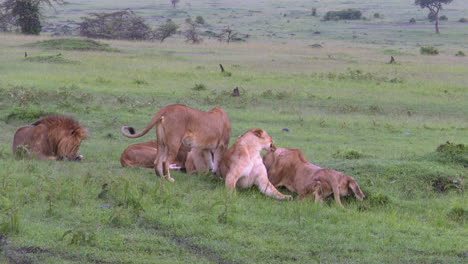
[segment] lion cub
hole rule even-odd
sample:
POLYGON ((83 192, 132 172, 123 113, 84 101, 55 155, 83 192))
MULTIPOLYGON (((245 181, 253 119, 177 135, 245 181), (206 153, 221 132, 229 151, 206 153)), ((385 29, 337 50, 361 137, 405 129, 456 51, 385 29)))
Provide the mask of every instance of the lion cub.
POLYGON ((291 199, 293 196, 281 194, 269 181, 266 169, 263 163, 260 153, 263 150, 273 150, 277 147, 274 146, 272 137, 265 131, 257 128, 258 129, 252 129, 241 135, 238 139, 224 154, 218 171, 225 180, 226 187, 228 187, 231 191, 235 191, 236 186, 244 188, 249 188, 253 185, 257 185, 260 191, 268 196, 278 199, 291 199))

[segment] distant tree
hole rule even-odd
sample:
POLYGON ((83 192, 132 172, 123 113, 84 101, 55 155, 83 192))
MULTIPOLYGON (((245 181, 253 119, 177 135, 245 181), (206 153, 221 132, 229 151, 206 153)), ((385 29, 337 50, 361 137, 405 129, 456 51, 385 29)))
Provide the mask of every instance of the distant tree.
POLYGON ((167 38, 171 36, 176 33, 179 26, 176 24, 170 19, 168 19, 165 24, 162 25, 157 28, 155 34, 155 38, 161 41, 162 42, 167 38))
POLYGON ((438 35, 440 33, 439 28, 439 11, 442 10, 442 4, 448 4, 452 2, 454 0, 415 0, 415 5, 417 5, 421 7, 422 8, 428 8, 430 12, 429 15, 433 17, 435 22, 435 30, 438 35))
POLYGON ((233 39, 237 37, 238 33, 239 32, 236 32, 230 28, 229 27, 224 29, 223 29, 220 35, 219 36, 219 40, 221 41, 225 41, 229 44, 233 39))
POLYGON ((181 1, 179 0, 170 0, 173 7, 174 8, 176 8, 176 5, 181 1))
POLYGON ((2 24, 0 28, 5 29, 9 28, 3 23, 9 23, 14 26, 19 27, 22 33, 27 34, 33 34, 37 35, 42 31, 42 26, 40 21, 41 13, 40 6, 45 5, 52 6, 54 2, 57 3, 63 3, 63 0, 2 0, 0 3, 0 21, 2 24))
POLYGON ((205 21, 203 17, 201 16, 197 16, 195 20, 196 23, 203 25, 205 24, 205 21))
POLYGON ((186 30, 184 34, 186 38, 186 42, 190 42, 194 44, 198 44, 199 43, 203 40, 200 36, 198 28, 199 28, 199 24, 198 24, 189 18, 186 19, 186 24, 188 25, 188 29, 186 30))

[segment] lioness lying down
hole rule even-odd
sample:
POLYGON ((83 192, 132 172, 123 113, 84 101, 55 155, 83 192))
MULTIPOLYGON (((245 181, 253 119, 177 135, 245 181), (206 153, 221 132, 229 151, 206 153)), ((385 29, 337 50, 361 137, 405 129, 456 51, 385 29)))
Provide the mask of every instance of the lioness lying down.
POLYGON ((284 186, 290 190, 297 193, 300 199, 304 198, 311 194, 315 196, 315 201, 321 201, 332 194, 339 205, 343 207, 340 198, 342 196, 346 196, 353 193, 358 200, 362 200, 365 196, 356 181, 352 177, 337 171, 322 168, 308 162, 305 158, 302 152, 298 149, 277 148, 275 151, 270 151, 264 156, 263 161, 268 172, 269 179, 274 186, 284 186))
POLYGON ((272 138, 266 131, 256 128, 258 129, 251 129, 241 136, 238 139, 224 154, 218 171, 225 180, 225 184, 231 191, 235 191, 236 186, 244 188, 249 188, 253 185, 257 185, 260 191, 268 196, 273 197, 280 200, 288 198, 293 198, 289 195, 284 195, 278 191, 268 179, 267 172, 260 155, 260 151, 265 150, 275 149, 272 138))
MULTIPOLYGON (((126 148, 122 154, 120 160, 122 166, 130 168, 140 167, 145 168, 154 168, 154 162, 157 152, 157 141, 150 141, 131 145, 126 148)), ((200 172, 208 172, 210 164, 206 163, 205 154, 212 155, 209 151, 194 149, 190 150, 187 146, 182 145, 173 164, 170 164, 170 169, 175 170, 186 170, 186 172, 192 174, 200 172)))

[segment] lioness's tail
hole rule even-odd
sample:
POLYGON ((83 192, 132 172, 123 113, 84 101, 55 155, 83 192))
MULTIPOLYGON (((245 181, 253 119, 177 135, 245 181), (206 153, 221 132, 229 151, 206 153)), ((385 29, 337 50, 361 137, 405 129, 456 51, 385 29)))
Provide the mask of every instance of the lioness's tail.
POLYGON ((350 187, 354 194, 357 199, 362 201, 365 197, 365 195, 364 194, 355 180, 351 180, 349 183, 349 187, 350 187))
POLYGON ((156 125, 161 116, 157 113, 151 120, 147 127, 140 132, 135 134, 135 130, 133 127, 129 126, 123 126, 121 127, 121 131, 122 135, 123 135, 130 138, 136 138, 140 137, 144 135, 156 125), (129 133, 126 132, 127 129, 129 133))

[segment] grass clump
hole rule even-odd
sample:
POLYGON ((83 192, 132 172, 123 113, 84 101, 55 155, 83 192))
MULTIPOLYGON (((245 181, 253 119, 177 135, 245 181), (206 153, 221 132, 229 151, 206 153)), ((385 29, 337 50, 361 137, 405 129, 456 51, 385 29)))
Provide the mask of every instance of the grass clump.
POLYGON ((197 91, 202 91, 206 90, 206 85, 202 83, 198 84, 194 84, 196 85, 191 89, 197 91))
POLYGON ((70 50, 89 51, 116 51, 116 49, 112 48, 107 44, 99 42, 95 40, 88 39, 72 38, 61 38, 57 39, 53 39, 42 41, 37 42, 27 45, 27 46, 40 48, 45 49, 70 50))
POLYGON ((371 156, 366 154, 355 150, 348 150, 342 151, 338 150, 338 151, 332 154, 333 159, 334 158, 341 159, 347 159, 351 160, 356 159, 361 159, 370 157, 371 156))
POLYGON ((361 11, 357 9, 345 9, 347 10, 335 11, 329 11, 325 14, 324 19, 326 21, 333 20, 337 21, 338 20, 357 20, 361 19, 362 15, 361 11))
POLYGON ((29 62, 48 63, 67 64, 73 64, 78 62, 68 59, 64 58, 62 54, 60 52, 59 54, 53 55, 46 55, 30 56, 25 58, 25 60, 29 62))
POLYGON ((434 154, 434 159, 439 162, 444 163, 458 163, 464 166, 464 167, 468 167, 468 146, 463 144, 458 144, 447 141, 447 142, 438 146, 434 154))
POLYGON ((456 206, 449 210, 448 214, 447 212, 447 217, 451 220, 461 224, 464 225, 468 217, 468 210, 467 210, 460 206, 456 206))
POLYGON ((420 54, 425 55, 435 55, 439 54, 439 53, 438 49, 432 46, 428 46, 424 47, 421 47, 420 50, 420 54))
POLYGON ((43 116, 50 114, 49 112, 43 110, 38 107, 32 106, 28 107, 17 107, 12 110, 3 120, 7 122, 15 120, 24 121, 33 121, 43 116))

